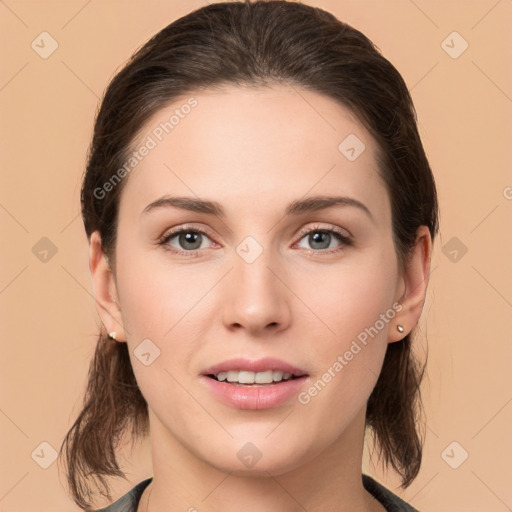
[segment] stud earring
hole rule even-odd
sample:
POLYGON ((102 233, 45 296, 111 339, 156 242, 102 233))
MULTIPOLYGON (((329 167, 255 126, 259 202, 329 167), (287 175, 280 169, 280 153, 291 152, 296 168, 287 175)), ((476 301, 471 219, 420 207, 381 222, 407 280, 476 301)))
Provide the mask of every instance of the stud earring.
POLYGON ((404 327, 401 325, 397 325, 397 330, 401 333, 405 332, 404 331, 404 327))
POLYGON ((114 340, 116 340, 116 332, 114 331, 109 333, 108 334, 108 338, 114 340))

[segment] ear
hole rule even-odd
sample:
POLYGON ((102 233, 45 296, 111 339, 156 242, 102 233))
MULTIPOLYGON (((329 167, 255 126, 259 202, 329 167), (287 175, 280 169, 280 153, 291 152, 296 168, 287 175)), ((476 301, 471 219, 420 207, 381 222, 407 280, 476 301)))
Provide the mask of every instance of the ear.
POLYGON ((395 316, 393 327, 389 332, 389 343, 399 341, 405 337, 413 328, 418 322, 422 312, 426 296, 427 287, 429 280, 431 260, 432 242, 429 230, 427 226, 420 226, 417 232, 415 244, 407 260, 403 274, 400 279, 402 280, 401 290, 402 294, 398 301, 402 307, 395 316), (397 325, 402 325, 404 329, 402 333, 397 330, 397 325))
POLYGON ((113 273, 107 258, 103 252, 101 238, 98 230, 91 234, 89 252, 89 267, 93 282, 96 306, 102 322, 108 333, 115 332, 116 340, 121 342, 126 341, 126 335, 123 324, 121 312, 118 299, 117 288, 113 273))

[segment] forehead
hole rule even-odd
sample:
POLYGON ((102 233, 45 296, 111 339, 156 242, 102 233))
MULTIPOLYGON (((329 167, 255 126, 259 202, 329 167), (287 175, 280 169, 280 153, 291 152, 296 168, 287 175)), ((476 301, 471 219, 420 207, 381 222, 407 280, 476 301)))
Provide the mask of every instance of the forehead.
POLYGON ((127 182, 121 197, 121 209, 142 211, 148 203, 165 194, 195 196, 214 199, 225 204, 227 212, 235 201, 238 209, 282 203, 310 194, 328 194, 335 191, 371 204, 376 215, 385 214, 389 206, 384 185, 378 173, 376 142, 362 124, 345 106, 322 94, 285 85, 262 88, 226 86, 221 89, 203 91, 183 97, 155 113, 142 129, 132 147, 137 156, 128 167, 127 182))

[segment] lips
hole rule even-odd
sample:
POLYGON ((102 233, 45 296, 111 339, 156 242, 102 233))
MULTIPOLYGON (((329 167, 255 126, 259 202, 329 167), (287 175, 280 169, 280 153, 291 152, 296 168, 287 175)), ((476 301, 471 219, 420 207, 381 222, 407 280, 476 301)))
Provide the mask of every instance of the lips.
POLYGON ((291 401, 312 378, 302 369, 279 359, 268 357, 256 360, 250 360, 242 358, 230 359, 206 368, 201 374, 200 382, 215 398, 224 404, 234 408, 256 410, 269 409, 293 403, 291 401), (284 380, 264 383, 250 383, 228 382, 223 379, 226 377, 246 381, 248 374, 263 376, 271 372, 275 375, 284 377, 287 373, 288 380, 284 380), (221 376, 218 381, 215 376, 221 376))

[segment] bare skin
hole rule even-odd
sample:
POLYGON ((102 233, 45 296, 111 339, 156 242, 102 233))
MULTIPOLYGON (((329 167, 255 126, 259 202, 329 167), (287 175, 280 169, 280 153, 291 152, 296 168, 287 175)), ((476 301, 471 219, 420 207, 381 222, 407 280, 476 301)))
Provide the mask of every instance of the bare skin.
MULTIPOLYGON (((398 343, 417 323, 424 304, 430 266, 431 238, 425 225, 418 230, 416 245, 405 269, 400 269, 392 239, 390 198, 377 171, 375 140, 348 110, 326 96, 281 85, 270 88, 240 88, 232 86, 193 95, 198 105, 146 155, 128 177, 121 198, 114 273, 102 253, 99 233, 91 237, 90 262, 99 314, 108 332, 116 331, 118 341, 128 343, 135 375, 149 408, 154 479, 140 501, 138 512, 190 511, 231 512, 248 509, 252 512, 381 512, 385 509, 362 487, 361 474, 366 404, 380 372, 388 343, 398 343), (307 389, 333 366, 339 355, 345 354, 358 335, 392 309, 394 313, 374 337, 306 404, 295 397, 280 406, 259 410, 245 410, 223 404, 201 383, 201 372, 210 365, 234 357, 276 357, 304 370, 311 377, 307 389), (219 202, 225 210, 224 218, 165 206, 143 213, 146 206, 163 196, 185 196, 219 202), (290 202, 317 195, 350 197, 365 205, 369 212, 349 204, 285 217, 285 208, 290 202), (193 252, 178 235, 159 245, 162 236, 181 226, 201 231, 194 257, 173 251, 193 252), (133 350, 147 337, 160 349, 160 356, 147 367, 134 356, 133 350), (352 162, 337 147, 350 134, 355 134, 367 148, 352 162), (248 264, 235 250, 250 235, 263 250, 256 260, 248 264), (236 453, 249 441, 257 447, 262 458, 250 468, 242 464, 236 453), (353 241, 345 244, 330 233, 321 249, 305 231, 335 229, 353 241)), ((143 143, 187 98, 160 111, 146 124, 135 145, 143 143)))

